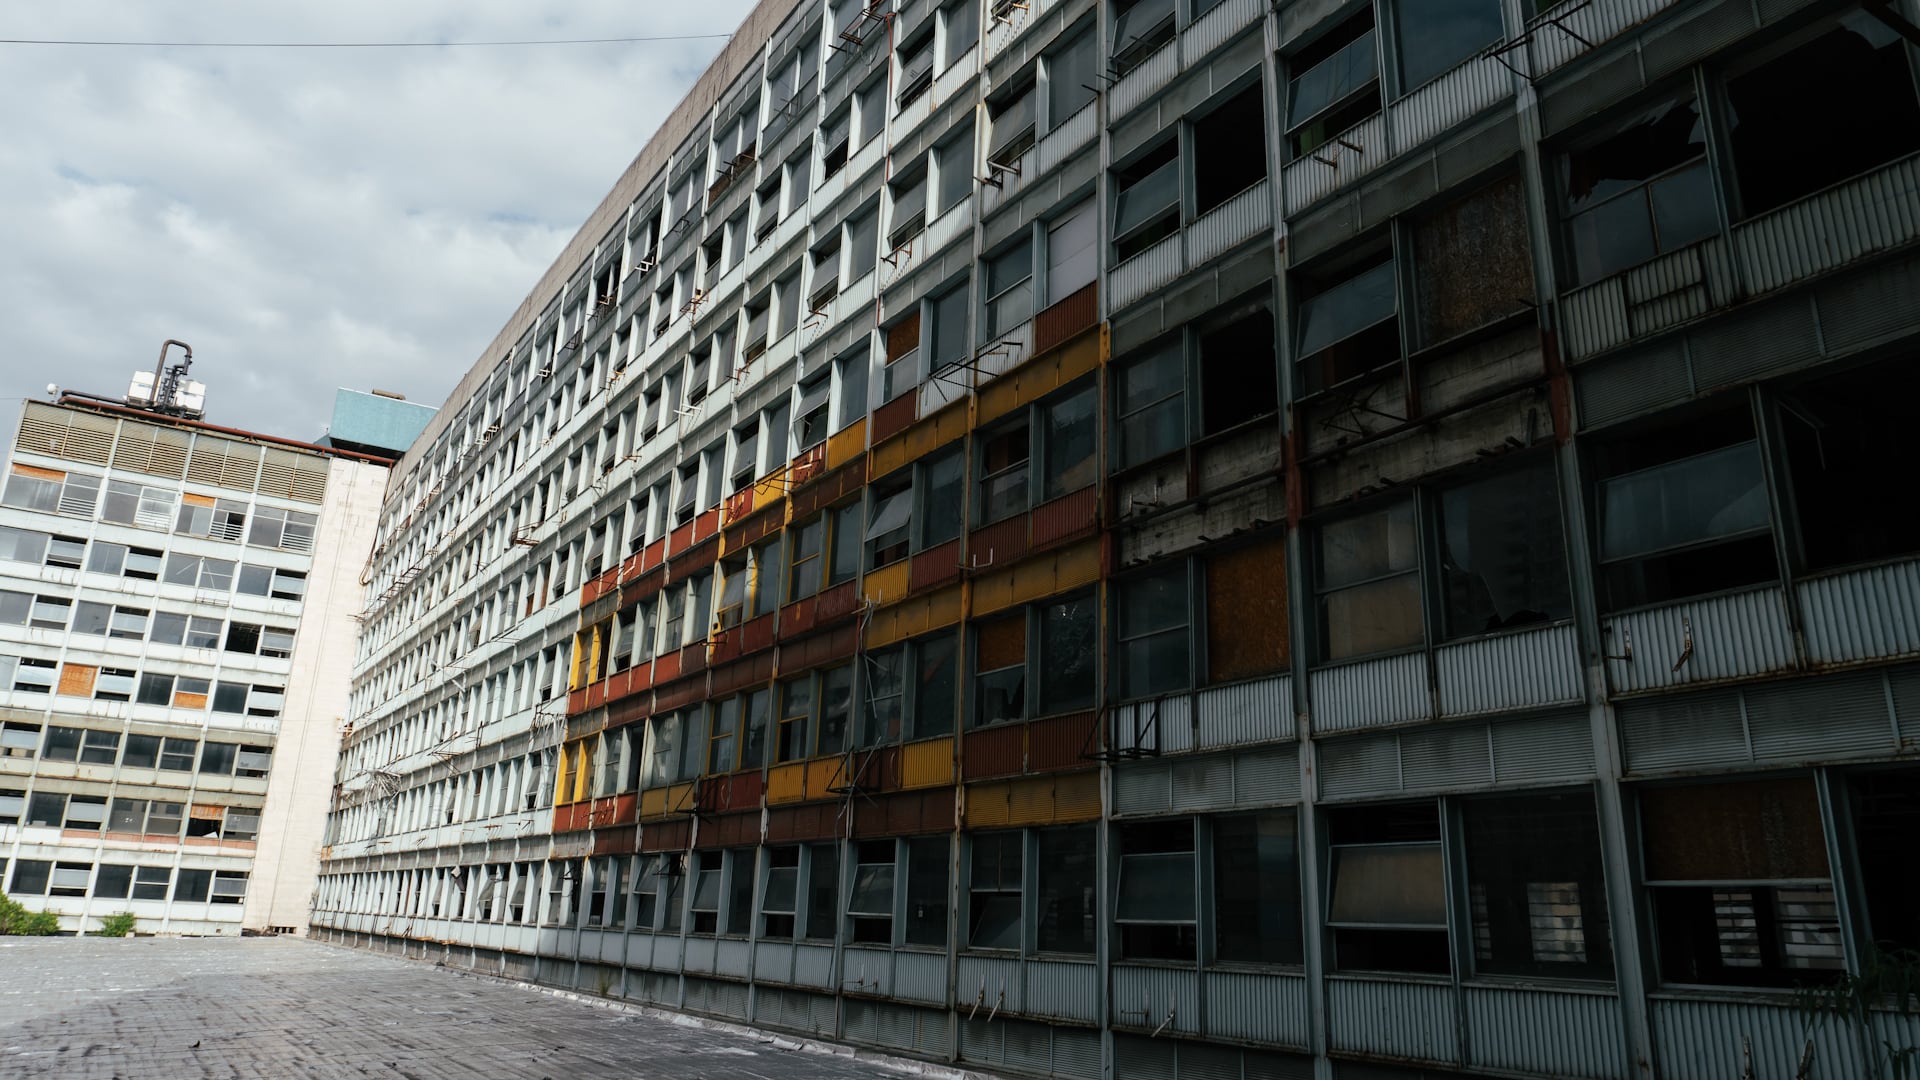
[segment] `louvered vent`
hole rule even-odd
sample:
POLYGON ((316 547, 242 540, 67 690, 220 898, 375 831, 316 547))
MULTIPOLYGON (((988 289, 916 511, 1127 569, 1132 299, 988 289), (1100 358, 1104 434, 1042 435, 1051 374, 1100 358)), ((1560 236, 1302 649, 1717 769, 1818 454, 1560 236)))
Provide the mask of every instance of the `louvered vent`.
POLYGON ((116 420, 87 413, 78 413, 39 403, 30 403, 21 424, 18 443, 22 450, 105 466, 110 460, 116 420))
POLYGON ((114 449, 111 463, 114 468, 177 479, 184 475, 190 436, 184 432, 130 421, 124 423, 114 449))

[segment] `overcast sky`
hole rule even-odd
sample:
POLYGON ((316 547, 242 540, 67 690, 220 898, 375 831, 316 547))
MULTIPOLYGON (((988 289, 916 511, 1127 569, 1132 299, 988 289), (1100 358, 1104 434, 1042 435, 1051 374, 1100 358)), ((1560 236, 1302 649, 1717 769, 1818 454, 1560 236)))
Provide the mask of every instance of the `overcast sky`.
MULTIPOLYGON (((0 399, 0 434, 9 448, 24 396, 43 396, 46 384, 120 396, 135 368, 151 368, 166 337, 194 346, 193 375, 208 384, 208 421, 305 440, 322 435, 336 386, 393 390, 438 406, 724 41, 719 38, 652 43, 412 49, 259 49, 117 48, 0 44, 0 399)), ((730 33, 751 0, 427 0, 268 4, 238 0, 71 0, 0 5, 0 37, 175 41, 464 41, 730 33)))

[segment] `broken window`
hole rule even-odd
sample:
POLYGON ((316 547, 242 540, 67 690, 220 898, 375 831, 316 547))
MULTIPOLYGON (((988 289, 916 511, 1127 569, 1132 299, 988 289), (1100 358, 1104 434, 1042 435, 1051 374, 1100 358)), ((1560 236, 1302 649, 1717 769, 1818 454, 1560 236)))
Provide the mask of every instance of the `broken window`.
POLYGON ((1660 977, 1668 983, 1790 987, 1829 980, 1844 972, 1844 957, 1817 792, 1810 775, 1645 789, 1640 794, 1644 873, 1652 905, 1660 977))
POLYGON ((1413 502, 1403 499, 1391 506, 1328 522, 1318 530, 1317 586, 1322 660, 1336 660, 1420 645, 1424 640, 1419 574, 1419 554, 1413 502))
POLYGON ((907 841, 904 944, 943 948, 948 941, 949 879, 951 864, 951 842, 947 836, 913 838, 907 841))
POLYGON ((974 626, 974 665, 973 720, 975 727, 1023 720, 1026 716, 1026 620, 1023 612, 994 619, 977 621, 974 626))
POLYGON ((968 890, 968 948, 1019 950, 1022 944, 1023 860, 1023 833, 1013 832, 975 834, 970 840, 971 851, 968 890))
POLYGON ((1038 715, 1051 715, 1093 708, 1096 701, 1098 686, 1097 610, 1094 593, 1085 593, 1073 597, 1050 600, 1037 606, 1039 682, 1038 715))
POLYGON ((905 645, 889 647, 868 652, 864 669, 865 681, 865 694, 856 746, 864 748, 897 742, 901 731, 904 703, 906 668, 905 645))
POLYGON ((922 738, 949 735, 954 731, 957 707, 957 633, 947 633, 916 641, 910 645, 914 682, 912 712, 912 738, 922 738))
POLYGON ((1115 587, 1121 696, 1130 699, 1156 697, 1191 686, 1191 617, 1188 574, 1184 561, 1177 561, 1167 568, 1115 582, 1115 587))
POLYGON ((1511 174, 1452 201, 1418 220, 1411 228, 1414 278, 1413 291, 1418 346, 1431 346, 1532 308, 1535 291, 1524 191, 1517 174, 1511 174))
POLYGON ((1360 121, 1379 112, 1381 99, 1377 70, 1373 13, 1370 7, 1305 46, 1285 61, 1290 77, 1287 94, 1286 131, 1294 158, 1309 155, 1360 121))
POLYGON ((851 922, 850 939, 855 942, 891 945, 893 939, 892 926, 895 907, 896 842, 891 839, 858 842, 856 849, 857 863, 847 905, 847 914, 851 922))
POLYGON ((1848 794, 1853 816, 1855 846, 1868 925, 1866 937, 1881 951, 1920 948, 1920 907, 1913 900, 1920 892, 1920 861, 1913 858, 1913 839, 1920 834, 1920 771, 1906 770, 1858 773, 1849 778, 1848 794))
POLYGON ((1400 93, 1410 92, 1463 62, 1505 36, 1499 0, 1400 0, 1390 5, 1394 24, 1400 93))
POLYGON ((1904 404, 1920 393, 1920 379, 1911 356, 1781 389, 1776 398, 1799 541, 1807 569, 1820 570, 1920 552, 1920 503, 1904 498, 1886 498, 1884 480, 1887 475, 1904 475, 1916 467, 1916 442, 1906 433, 1904 404))
POLYGON ((1180 144, 1177 137, 1170 136, 1134 161, 1113 170, 1113 214, 1112 237, 1116 262, 1124 261, 1178 231, 1181 218, 1181 171, 1180 144))
POLYGON ((1117 826, 1120 863, 1114 918, 1119 930, 1119 956, 1125 959, 1194 962, 1197 955, 1194 820, 1181 819, 1169 822, 1131 823, 1117 826))
POLYGON ((1760 450, 1748 410, 1743 407, 1692 417, 1679 427, 1618 437, 1596 447, 1601 574, 1605 607, 1616 610, 1774 580, 1778 570, 1770 529, 1769 504, 1760 450))
POLYGON ((1328 813, 1331 881, 1327 923, 1334 933, 1334 968, 1343 971, 1397 971, 1447 974, 1451 969, 1446 918, 1445 875, 1437 804, 1423 803, 1334 809, 1328 813))
POLYGON ((776 740, 776 762, 785 762, 801 760, 809 756, 811 749, 811 722, 813 698, 812 675, 806 675, 781 683, 781 712, 776 740))
POLYGON ((1763 52, 1757 62, 1725 80, 1730 146, 1741 215, 1749 217, 1761 214, 1920 149, 1920 107, 1909 57, 1912 49, 1892 26, 1864 10, 1856 9, 1763 52), (1808 133, 1817 133, 1817 145, 1808 145, 1808 133))
POLYGON ((1315 393, 1398 364, 1401 355, 1396 264, 1390 253, 1376 256, 1357 268, 1347 267, 1305 277, 1300 283, 1301 300, 1297 311, 1296 364, 1304 391, 1315 393))
POLYGON ((1210 819, 1212 833, 1215 959, 1222 961, 1296 965, 1302 963, 1300 886, 1295 812, 1282 810, 1257 814, 1227 815, 1210 819))
POLYGON ((838 754, 846 750, 846 741, 852 709, 853 668, 850 664, 822 673, 820 685, 818 756, 838 754))
POLYGON ((1467 874, 1476 971, 1483 973, 1554 978, 1613 978, 1610 931, 1593 793, 1583 789, 1564 793, 1468 799, 1462 803, 1467 874))
POLYGON ((1262 85, 1257 81, 1193 122, 1195 214, 1204 214, 1267 177, 1266 130, 1262 85))
POLYGON ((806 939, 831 942, 836 939, 839 919, 840 873, 839 845, 833 843, 812 844, 807 848, 808 874, 805 933, 806 939))
POLYGON ((1035 881, 1037 885, 1033 899, 1033 944, 1040 953, 1070 953, 1091 956, 1094 942, 1094 881, 1096 877, 1096 856, 1094 852, 1094 825, 1073 824, 1059 828, 1042 828, 1035 833, 1035 881))
POLYGON ((1437 500, 1441 591, 1443 596, 1443 633, 1451 638, 1571 618, 1572 608, 1566 571, 1557 486, 1552 460, 1544 457, 1531 465, 1447 489, 1437 500))
POLYGON ((1716 234, 1719 228, 1716 198, 1706 156, 1707 130, 1696 100, 1688 95, 1665 101, 1603 127, 1563 155, 1560 167, 1571 269, 1576 283, 1590 283, 1716 234))
POLYGON ((1201 434, 1212 435, 1278 412, 1277 362, 1274 354, 1275 329, 1271 311, 1263 306, 1230 322, 1195 328, 1199 354, 1201 434))
POLYGON ((1210 554, 1205 559, 1205 593, 1207 682, 1220 683, 1285 670, 1289 661, 1289 612, 1284 533, 1270 533, 1255 542, 1210 554))
POLYGON ((1110 64, 1115 76, 1123 76, 1173 39, 1175 34, 1175 0, 1115 0, 1110 64))

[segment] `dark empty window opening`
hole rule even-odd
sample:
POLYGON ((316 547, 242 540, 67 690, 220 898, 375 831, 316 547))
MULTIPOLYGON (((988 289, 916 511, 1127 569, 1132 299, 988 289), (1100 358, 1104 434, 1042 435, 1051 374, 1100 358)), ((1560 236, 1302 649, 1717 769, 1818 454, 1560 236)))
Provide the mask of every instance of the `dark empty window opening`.
POLYGON ((1892 27, 1858 8, 1817 29, 1791 49, 1726 80, 1729 138, 1740 211, 1747 216, 1759 215, 1920 149, 1920 103, 1908 57, 1912 50, 1892 27))
POLYGON ((1589 789, 1559 793, 1473 799, 1462 804, 1475 969, 1482 973, 1524 976, 1612 979, 1613 972, 1609 927, 1594 798, 1589 789))
POLYGON ((1271 312, 1263 308, 1223 326, 1200 332, 1201 428, 1205 434, 1215 434, 1278 412, 1277 363, 1274 353, 1275 329, 1271 312))
POLYGON ((1291 74, 1287 95, 1286 131, 1293 158, 1312 154, 1357 123, 1381 111, 1373 13, 1371 6, 1286 59, 1286 66, 1291 74))
POLYGON ((1886 497, 1885 477, 1909 475, 1920 463, 1915 442, 1905 428, 1905 405, 1920 391, 1920 376, 1912 355, 1870 367, 1845 372, 1779 391, 1777 402, 1793 496, 1792 504, 1805 564, 1815 571, 1920 552, 1920 505, 1911 499, 1886 497))
POLYGON ((1572 614, 1557 486, 1552 461, 1543 459, 1533 464, 1446 490, 1438 497, 1438 546, 1444 607, 1444 634, 1457 637, 1566 619, 1572 614))
POLYGON ((1123 261, 1178 231, 1181 215, 1181 163, 1178 138, 1169 138, 1130 164, 1114 169, 1113 234, 1116 260, 1123 261))
POLYGON ((1267 172, 1265 137, 1267 126, 1264 116, 1261 85, 1257 82, 1195 122, 1194 130, 1195 168, 1195 213, 1203 214, 1264 179, 1267 172))
POLYGON ((1751 414, 1742 407, 1694 416, 1673 427, 1622 435, 1595 448, 1603 601, 1611 611, 1766 582, 1777 578, 1777 564, 1769 523, 1769 504, 1759 445, 1754 438, 1751 414))
POLYGON ((1593 282, 1714 235, 1719 229, 1716 197, 1706 158, 1707 128, 1697 102, 1689 96, 1654 105, 1606 126, 1582 146, 1569 150, 1560 160, 1569 260, 1575 283, 1593 282))
POLYGON ((1851 778, 1849 800, 1853 811, 1855 839, 1871 940, 1879 950, 1920 949, 1920 906, 1912 901, 1920 892, 1920 861, 1912 857, 1913 837, 1920 832, 1920 769, 1860 773, 1851 778))

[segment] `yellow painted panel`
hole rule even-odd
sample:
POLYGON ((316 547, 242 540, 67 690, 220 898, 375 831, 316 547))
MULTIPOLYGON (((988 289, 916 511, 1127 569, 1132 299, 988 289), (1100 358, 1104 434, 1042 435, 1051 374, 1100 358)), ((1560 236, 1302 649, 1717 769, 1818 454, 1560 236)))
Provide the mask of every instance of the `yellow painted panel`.
POLYGON ((968 424, 967 401, 964 397, 945 406, 930 416, 920 419, 896 436, 873 448, 869 465, 869 477, 881 477, 965 435, 968 424))
POLYGON ((1098 772, 1086 772, 1056 777, 1054 781, 1054 819, 1063 823, 1098 819, 1101 814, 1101 793, 1098 772))
POLYGON ((1028 560, 1003 570, 981 575, 973 584, 972 614, 979 616, 999 611, 1015 604, 1026 603, 1087 585, 1100 579, 1100 540, 1086 541, 1051 555, 1028 560))
POLYGON ((807 763, 805 797, 809 800, 824 800, 838 797, 832 789, 843 786, 841 779, 845 760, 840 757, 816 759, 807 763))
POLYGON ((906 594, 909 578, 909 560, 903 559, 893 564, 868 572, 863 579, 862 585, 863 595, 871 602, 878 604, 901 600, 906 594))
POLYGON ((965 805, 963 820, 967 828, 986 828, 1004 826, 1009 823, 1009 798, 1008 785, 1003 783, 967 786, 964 791, 965 805))
POLYGON ((829 437, 827 441, 826 466, 829 470, 836 469, 855 459, 866 450, 867 418, 863 417, 843 430, 829 437))
POLYGON ((1099 366, 1102 358, 1102 336, 1083 335, 1064 348, 1029 363, 990 382, 979 390, 976 425, 984 425, 1069 383, 1099 366))
POLYGON ((667 789, 666 809, 668 813, 684 813, 692 808, 694 783, 687 782, 674 785, 667 789))
POLYGON ((573 752, 571 748, 563 747, 560 754, 558 765, 554 798, 555 804, 562 804, 570 801, 568 795, 571 784, 570 767, 573 752))
POLYGON ((906 744, 902 749, 902 785, 907 788, 947 785, 953 781, 954 739, 950 737, 906 744))
POLYGON ((670 789, 666 788, 655 788, 642 791, 640 797, 640 807, 639 812, 642 817, 653 818, 664 816, 667 811, 667 799, 670 789))
POLYGON ((972 614, 977 617, 1005 609, 1015 602, 1013 569, 1009 568, 981 575, 972 583, 972 614))
POLYGON ((807 765, 804 761, 773 766, 769 771, 767 779, 767 796, 769 803, 776 803, 800 801, 805 797, 805 785, 807 765))
POLYGON ((869 621, 865 640, 869 648, 875 648, 957 623, 962 611, 962 589, 957 584, 934 593, 914 597, 905 602, 877 610, 869 621))
POLYGON ((573 796, 573 801, 583 801, 590 797, 593 756, 591 743, 582 742, 577 753, 577 764, 573 796))

